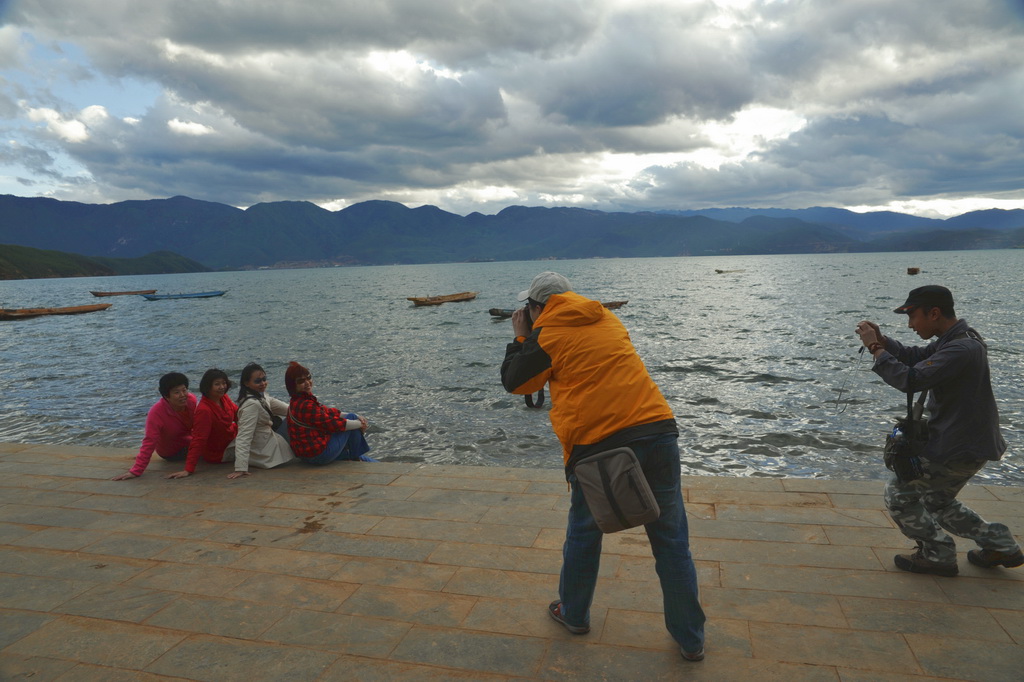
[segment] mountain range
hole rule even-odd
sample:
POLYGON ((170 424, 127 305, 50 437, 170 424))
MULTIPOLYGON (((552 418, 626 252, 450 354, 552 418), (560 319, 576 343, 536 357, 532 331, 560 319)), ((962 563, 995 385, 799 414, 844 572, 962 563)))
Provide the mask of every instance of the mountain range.
POLYGON ((777 209, 715 208, 697 211, 607 212, 578 208, 509 207, 492 216, 474 212, 463 217, 429 205, 413 208, 389 201, 367 201, 333 212, 307 202, 260 203, 245 209, 183 197, 102 204, 89 204, 0 194, 0 243, 64 251, 100 258, 137 258, 153 252, 170 251, 214 269, 324 265, 394 264, 570 258, 678 256, 1009 248, 1024 246, 1024 210, 985 210, 946 219, 933 219, 891 212, 858 213, 838 208, 777 209))

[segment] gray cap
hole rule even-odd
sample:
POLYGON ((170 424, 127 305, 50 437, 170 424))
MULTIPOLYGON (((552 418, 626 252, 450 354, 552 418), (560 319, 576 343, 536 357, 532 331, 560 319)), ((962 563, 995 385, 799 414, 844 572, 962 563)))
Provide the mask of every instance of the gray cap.
POLYGON ((567 278, 560 274, 548 271, 539 274, 532 281, 529 289, 520 292, 518 300, 522 301, 528 298, 532 299, 538 303, 545 304, 550 296, 554 294, 560 294, 571 291, 571 286, 567 278))

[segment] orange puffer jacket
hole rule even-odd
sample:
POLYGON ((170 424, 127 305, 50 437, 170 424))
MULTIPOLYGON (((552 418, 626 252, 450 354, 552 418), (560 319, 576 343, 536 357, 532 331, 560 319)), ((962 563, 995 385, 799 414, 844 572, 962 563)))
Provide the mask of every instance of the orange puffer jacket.
POLYGON ((621 445, 640 437, 677 431, 672 411, 631 343, 628 332, 618 318, 598 302, 571 292, 551 296, 528 339, 508 344, 501 372, 503 387, 513 394, 531 394, 549 383, 551 402, 550 418, 554 430, 563 447, 563 456, 568 472, 573 459, 621 445))

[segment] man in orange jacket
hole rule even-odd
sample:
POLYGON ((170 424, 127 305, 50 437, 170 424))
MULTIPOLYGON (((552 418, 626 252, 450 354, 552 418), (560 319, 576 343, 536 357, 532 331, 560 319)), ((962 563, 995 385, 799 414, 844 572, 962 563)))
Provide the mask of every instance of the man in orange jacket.
POLYGON ((512 317, 515 340, 507 346, 501 373, 504 388, 514 394, 530 394, 549 384, 552 405, 549 418, 560 442, 571 496, 558 599, 549 605, 549 615, 575 635, 588 633, 590 610, 598 575, 602 536, 572 470, 582 457, 624 446, 634 450, 661 510, 661 517, 645 526, 662 586, 666 627, 678 643, 684 660, 697 661, 704 659, 704 614, 699 602, 696 574, 689 548, 687 523, 681 492, 678 432, 672 411, 630 341, 628 332, 616 316, 599 303, 572 292, 568 279, 557 273, 545 272, 538 275, 518 299, 528 301, 528 309, 519 309, 512 317))

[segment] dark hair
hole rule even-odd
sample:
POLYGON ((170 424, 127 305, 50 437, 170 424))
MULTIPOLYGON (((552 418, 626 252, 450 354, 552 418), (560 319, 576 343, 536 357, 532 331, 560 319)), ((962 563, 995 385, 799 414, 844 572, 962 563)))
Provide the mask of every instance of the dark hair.
POLYGON ((256 372, 266 372, 258 363, 253 362, 246 365, 241 372, 240 381, 240 388, 237 401, 239 404, 249 395, 258 395, 255 392, 248 388, 246 384, 256 372))
POLYGON ((189 380, 184 374, 177 372, 171 372, 162 376, 159 381, 159 390, 162 397, 167 398, 172 390, 177 387, 183 385, 187 390, 189 386, 189 380))
POLYGON ((211 368, 206 371, 201 379, 199 386, 200 393, 207 398, 216 380, 221 379, 225 381, 227 385, 227 390, 231 389, 233 385, 227 374, 222 370, 215 368, 211 368))

